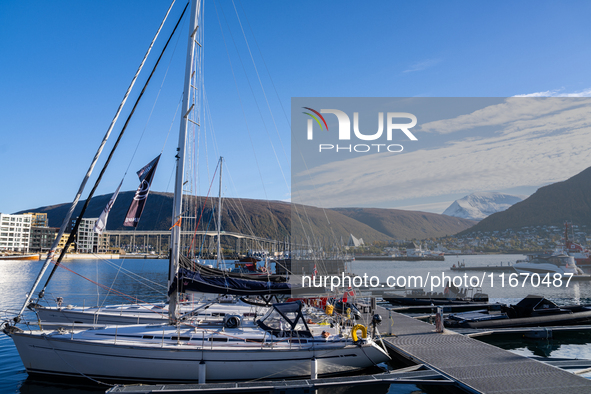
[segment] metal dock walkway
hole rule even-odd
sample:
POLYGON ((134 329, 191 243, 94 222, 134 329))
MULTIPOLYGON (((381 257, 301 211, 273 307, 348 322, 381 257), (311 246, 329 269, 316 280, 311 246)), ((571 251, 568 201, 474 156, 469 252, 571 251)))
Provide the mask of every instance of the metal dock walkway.
POLYGON ((396 336, 384 338, 384 342, 389 349, 399 354, 406 359, 419 364, 424 364, 457 382, 459 386, 468 391, 480 393, 550 394, 559 393, 591 393, 591 381, 547 364, 527 358, 448 330, 443 333, 436 333, 432 325, 378 306, 376 312, 382 315, 385 323, 389 320, 391 326, 382 323, 381 330, 384 334, 389 332, 396 336))
POLYGON ((276 394, 301 393, 310 393, 317 389, 335 387, 383 384, 420 384, 454 386, 455 382, 444 377, 441 374, 421 365, 411 367, 374 375, 362 375, 314 379, 245 382, 225 383, 183 384, 126 385, 118 385, 106 391, 107 394, 119 393, 138 394, 171 393, 187 394, 192 393, 236 393, 234 394, 257 392, 276 394))

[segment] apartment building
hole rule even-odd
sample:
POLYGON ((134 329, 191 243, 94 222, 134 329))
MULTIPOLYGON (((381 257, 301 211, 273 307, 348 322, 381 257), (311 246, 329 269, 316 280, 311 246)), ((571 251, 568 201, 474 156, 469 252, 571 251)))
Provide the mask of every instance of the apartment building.
MULTIPOLYGON (((76 248, 77 253, 106 253, 109 248, 109 238, 105 235, 100 235, 93 231, 94 226, 98 218, 83 218, 77 231, 76 248)), ((74 219, 72 223, 76 223, 74 219)))
POLYGON ((29 249, 32 216, 29 214, 6 214, 0 213, 0 251, 14 251, 28 253, 29 249))

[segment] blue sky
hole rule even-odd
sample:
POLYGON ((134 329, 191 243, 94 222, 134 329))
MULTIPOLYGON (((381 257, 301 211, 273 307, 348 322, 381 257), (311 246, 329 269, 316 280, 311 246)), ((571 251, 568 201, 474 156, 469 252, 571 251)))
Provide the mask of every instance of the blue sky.
MULTIPOLYGON (((591 2, 524 1, 520 2, 425 1, 415 2, 390 1, 270 2, 205 1, 204 80, 214 129, 209 128, 200 148, 200 172, 201 184, 194 186, 204 195, 218 155, 227 158, 228 185, 224 195, 282 200, 290 197, 290 99, 294 97, 503 97, 526 94, 556 95, 577 93, 588 97, 591 86, 589 74, 591 29, 588 24, 591 2), (263 96, 233 9, 236 4, 265 92, 263 96), (223 26, 224 44, 218 18, 223 26), (226 46, 232 63, 230 68, 226 46)), ((133 0, 92 2, 68 1, 4 1, 0 5, 0 213, 71 201, 97 147, 170 2, 164 1, 133 0)), ((178 122, 174 115, 180 96, 186 42, 183 37, 166 56, 126 136, 97 194, 112 193, 129 165, 123 190, 134 190, 138 183, 134 173, 155 157, 162 149, 167 131, 173 127, 151 190, 172 191, 171 175, 178 122), (145 133, 134 159, 130 159, 141 133, 145 133)), ((182 2, 178 2, 160 39, 167 37, 171 22, 179 16, 182 2)), ((136 87, 141 87, 153 63, 149 61, 136 87)), ((120 130, 126 115, 125 110, 115 130, 120 130)), ((158 44, 151 57, 160 53, 158 44)), ((126 107, 130 110, 135 94, 126 107)), ((575 174, 564 173, 565 179, 575 174)))

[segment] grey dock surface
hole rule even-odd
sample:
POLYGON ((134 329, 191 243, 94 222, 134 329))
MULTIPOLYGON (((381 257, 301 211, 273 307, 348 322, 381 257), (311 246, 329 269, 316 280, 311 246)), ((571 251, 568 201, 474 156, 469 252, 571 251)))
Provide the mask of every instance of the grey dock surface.
POLYGON ((415 363, 428 365, 432 369, 457 382, 459 386, 470 392, 483 393, 547 394, 554 393, 591 393, 591 381, 548 364, 527 358, 448 330, 443 333, 436 333, 432 325, 378 306, 377 311, 384 319, 381 328, 382 333, 391 333, 396 336, 384 338, 384 343, 390 350, 415 363), (388 321, 392 325, 388 328, 388 321))

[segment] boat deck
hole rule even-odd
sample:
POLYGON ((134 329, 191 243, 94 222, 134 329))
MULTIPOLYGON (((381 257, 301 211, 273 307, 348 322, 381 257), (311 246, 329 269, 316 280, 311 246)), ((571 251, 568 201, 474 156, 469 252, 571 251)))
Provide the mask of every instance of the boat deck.
POLYGON ((392 351, 413 362, 426 365, 454 381, 466 391, 479 393, 500 393, 539 394, 563 392, 591 393, 591 381, 542 362, 527 358, 448 330, 443 333, 436 333, 432 325, 378 306, 376 312, 381 314, 384 319, 380 331, 395 335, 384 339, 384 343, 392 351))

